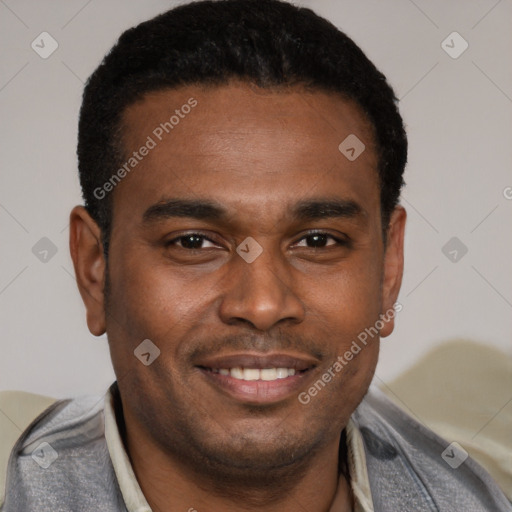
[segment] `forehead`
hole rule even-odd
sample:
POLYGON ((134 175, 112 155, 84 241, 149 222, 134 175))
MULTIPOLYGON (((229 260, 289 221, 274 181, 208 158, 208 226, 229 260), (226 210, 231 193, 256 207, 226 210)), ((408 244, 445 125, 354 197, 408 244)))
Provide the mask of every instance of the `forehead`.
POLYGON ((337 195, 368 204, 368 208, 378 207, 379 195, 376 150, 374 146, 372 126, 353 103, 333 94, 318 91, 308 92, 298 88, 278 91, 262 90, 240 82, 216 87, 190 86, 150 93, 126 109, 123 118, 123 143, 126 161, 135 164, 115 190, 114 211, 119 210, 123 204, 132 206, 123 213, 142 215, 144 208, 167 197, 212 198, 229 206, 243 207, 247 214, 261 215, 263 209, 270 212, 312 195, 337 195), (358 153, 364 146, 364 151, 354 160, 347 158, 343 143, 348 140, 358 153))

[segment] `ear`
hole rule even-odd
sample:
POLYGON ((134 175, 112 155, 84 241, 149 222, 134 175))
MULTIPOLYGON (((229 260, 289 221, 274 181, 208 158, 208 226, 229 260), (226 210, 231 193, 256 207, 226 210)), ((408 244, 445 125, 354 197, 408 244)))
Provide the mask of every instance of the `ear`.
MULTIPOLYGON (((384 256, 383 269, 383 278, 381 292, 381 303, 382 305, 381 318, 384 323, 383 327, 380 331, 380 337, 385 337, 391 334, 394 328, 394 318, 396 313, 393 310, 393 306, 396 302, 401 286, 403 273, 404 259, 403 248, 404 250, 404 237, 406 221, 406 211, 402 206, 398 206, 393 210, 389 223, 387 235, 387 244, 384 256)), ((400 311, 402 306, 397 306, 395 311, 400 311)))
POLYGON ((104 288, 106 264, 101 241, 101 230, 83 206, 75 206, 71 212, 70 217, 70 251, 74 266, 78 288, 86 308, 87 325, 91 333, 96 336, 102 335, 106 330, 104 303, 104 288))

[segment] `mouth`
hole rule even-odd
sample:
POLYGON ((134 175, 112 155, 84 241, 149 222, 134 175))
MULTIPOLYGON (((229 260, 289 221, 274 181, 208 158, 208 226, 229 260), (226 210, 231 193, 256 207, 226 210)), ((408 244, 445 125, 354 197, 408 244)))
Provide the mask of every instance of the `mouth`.
POLYGON ((318 364, 318 360, 304 355, 288 354, 245 354, 234 354, 212 358, 200 362, 196 366, 209 384, 217 390, 237 401, 248 403, 272 403, 283 400, 297 393, 304 384, 305 379, 318 364))
MULTIPOLYGON (((293 368, 249 368, 235 367, 230 369, 226 368, 217 369, 207 368, 204 369, 226 376, 229 376, 235 379, 247 381, 255 381, 259 380, 264 381, 273 381, 289 377, 294 375, 298 372, 293 368)), ((308 370, 302 370, 303 372, 308 370)))

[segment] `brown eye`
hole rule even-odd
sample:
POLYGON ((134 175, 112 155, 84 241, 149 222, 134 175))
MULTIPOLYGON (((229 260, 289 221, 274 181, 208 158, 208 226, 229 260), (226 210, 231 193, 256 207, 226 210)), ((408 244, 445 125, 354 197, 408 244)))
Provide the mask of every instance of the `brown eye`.
POLYGON ((165 243, 166 247, 176 245, 184 249, 195 250, 199 250, 206 247, 202 246, 205 242, 213 244, 215 243, 204 235, 197 233, 190 233, 188 234, 182 235, 171 240, 165 243))
POLYGON ((347 246, 348 242, 347 241, 334 236, 328 233, 322 232, 312 232, 301 238, 299 242, 306 241, 305 247, 312 248, 320 248, 337 245, 342 246, 347 246), (334 243, 327 243, 329 239, 334 240, 334 243))

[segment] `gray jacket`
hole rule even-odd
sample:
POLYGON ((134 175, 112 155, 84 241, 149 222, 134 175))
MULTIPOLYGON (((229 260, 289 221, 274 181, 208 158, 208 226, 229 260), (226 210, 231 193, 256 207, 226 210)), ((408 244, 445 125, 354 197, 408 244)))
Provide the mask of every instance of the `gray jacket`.
MULTIPOLYGON (((458 454, 452 450, 447 452, 448 443, 407 415, 380 392, 372 389, 351 417, 363 436, 369 480, 376 512, 494 512, 512 512, 512 506, 493 480, 483 468, 469 457, 460 465, 448 463, 450 457, 455 460, 458 454)), ((35 419, 18 439, 11 453, 7 469, 6 494, 1 512, 127 512, 109 454, 104 434, 103 400, 95 395, 76 399, 58 400, 35 419), (45 441, 58 453, 59 462, 45 469, 34 463, 32 452, 45 441)))

